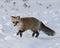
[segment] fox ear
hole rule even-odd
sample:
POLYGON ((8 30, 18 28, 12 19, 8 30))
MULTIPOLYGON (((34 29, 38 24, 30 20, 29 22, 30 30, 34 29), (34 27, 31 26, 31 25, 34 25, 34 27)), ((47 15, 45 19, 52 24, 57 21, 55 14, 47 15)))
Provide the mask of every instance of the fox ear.
POLYGON ((10 16, 13 18, 15 16, 10 16))
POLYGON ((16 16, 19 18, 20 18, 20 16, 16 16))

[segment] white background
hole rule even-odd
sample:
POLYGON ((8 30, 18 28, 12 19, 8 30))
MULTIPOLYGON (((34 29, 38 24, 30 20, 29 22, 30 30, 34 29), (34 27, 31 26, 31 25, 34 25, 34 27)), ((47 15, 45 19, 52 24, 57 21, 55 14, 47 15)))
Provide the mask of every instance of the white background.
POLYGON ((0 48, 60 48, 60 0, 0 0, 0 48), (12 15, 23 17, 33 17, 37 18, 37 19, 42 21, 45 25, 52 29, 56 32, 55 36, 51 37, 53 36, 47 36, 47 35, 43 33, 43 31, 38 32, 40 33, 40 34, 38 38, 33 38, 32 36, 32 32, 29 30, 25 31, 25 33, 24 33, 22 38, 21 38, 15 34, 18 32, 14 29, 14 28, 11 22, 11 16, 14 16, 12 15))

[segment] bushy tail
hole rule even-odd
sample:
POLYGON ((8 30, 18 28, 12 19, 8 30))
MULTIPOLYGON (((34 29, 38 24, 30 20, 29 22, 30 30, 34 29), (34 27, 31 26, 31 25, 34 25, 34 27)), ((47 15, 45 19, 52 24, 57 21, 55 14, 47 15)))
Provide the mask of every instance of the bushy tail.
POLYGON ((41 24, 41 30, 46 34, 49 36, 54 36, 55 33, 56 32, 51 29, 47 27, 42 23, 41 24))

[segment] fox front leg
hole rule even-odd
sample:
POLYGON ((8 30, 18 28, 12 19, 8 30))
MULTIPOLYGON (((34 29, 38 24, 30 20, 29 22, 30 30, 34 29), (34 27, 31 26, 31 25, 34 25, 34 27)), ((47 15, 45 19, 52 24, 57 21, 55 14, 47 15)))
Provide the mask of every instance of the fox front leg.
POLYGON ((17 32, 17 35, 21 34, 19 33, 21 32, 17 32))
POLYGON ((24 31, 19 30, 17 34, 18 36, 19 34, 21 38, 22 36, 22 34, 24 31))
POLYGON ((35 33, 33 31, 32 36, 33 38, 35 34, 35 33))

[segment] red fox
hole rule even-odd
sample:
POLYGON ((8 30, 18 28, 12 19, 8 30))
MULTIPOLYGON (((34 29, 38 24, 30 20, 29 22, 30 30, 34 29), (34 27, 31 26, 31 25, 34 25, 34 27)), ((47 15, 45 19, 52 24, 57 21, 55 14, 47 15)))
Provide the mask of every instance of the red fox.
POLYGON ((12 16, 12 20, 11 18, 13 24, 18 30, 17 35, 21 35, 19 36, 22 37, 22 33, 27 30, 30 29, 33 33, 32 32, 32 37, 35 37, 33 36, 38 37, 39 35, 38 29, 39 30, 41 31, 41 30, 46 34, 49 36, 53 36, 55 33, 55 31, 54 31, 48 27, 43 24, 42 21, 40 21, 37 19, 33 17, 30 17, 20 18, 20 16, 12 16), (35 36, 35 34, 36 34, 36 35, 35 36))

